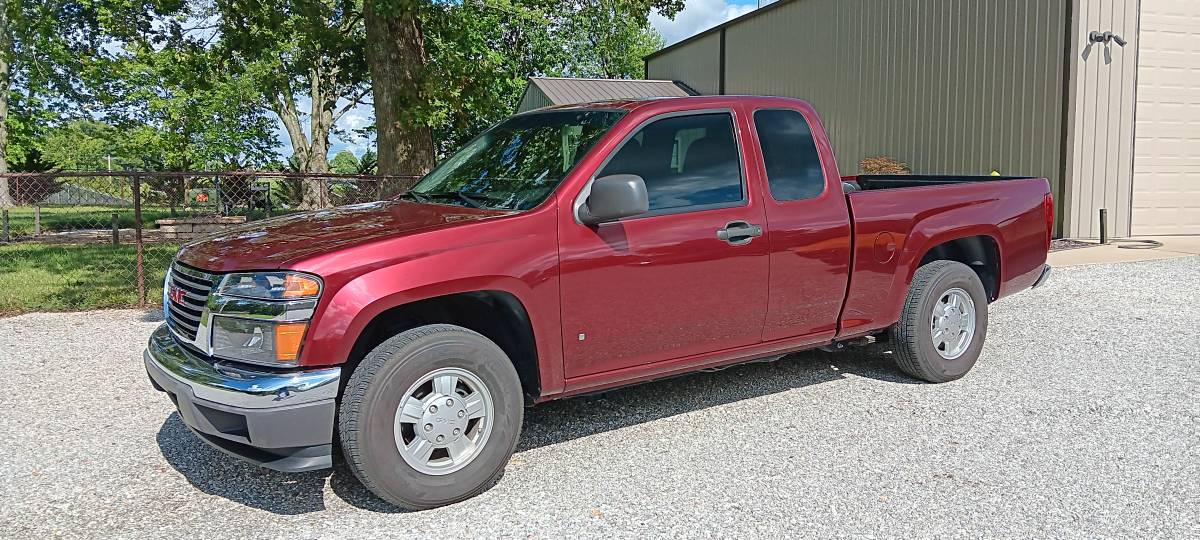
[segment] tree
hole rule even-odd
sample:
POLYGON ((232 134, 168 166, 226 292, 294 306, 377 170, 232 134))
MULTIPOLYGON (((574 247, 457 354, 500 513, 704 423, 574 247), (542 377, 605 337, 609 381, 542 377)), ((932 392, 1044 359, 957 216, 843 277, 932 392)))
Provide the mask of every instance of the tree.
MULTIPOLYGON (((628 3, 615 1, 577 0, 573 9, 569 10, 567 20, 562 25, 566 30, 563 34, 565 42, 578 52, 573 63, 567 70, 572 75, 582 77, 617 78, 641 78, 644 74, 644 57, 663 47, 663 41, 646 16, 632 16, 626 11, 631 7, 628 3)), ((633 6, 636 11, 644 8, 633 6)))
POLYGON ((342 150, 336 154, 330 163, 332 172, 339 174, 358 174, 359 161, 353 153, 348 150, 342 150))
POLYGON ((368 149, 363 154, 359 161, 355 174, 364 175, 376 175, 378 171, 377 166, 378 166, 377 155, 374 151, 368 149))
POLYGON ((426 63, 426 47, 420 8, 425 7, 420 0, 365 0, 363 8, 367 47, 364 55, 370 69, 375 110, 380 175, 422 175, 430 169, 435 161, 434 142, 430 119, 431 112, 429 100, 423 88, 426 63))
POLYGON ((228 70, 219 55, 196 42, 183 41, 158 49, 137 43, 125 45, 126 55, 111 63, 109 71, 114 81, 110 86, 108 118, 115 124, 124 127, 141 150, 130 156, 138 167, 152 170, 239 169, 246 167, 260 167, 274 160, 277 141, 274 132, 275 125, 261 106, 263 97, 252 77, 234 70, 228 70))
POLYGON ((108 168, 110 158, 115 161, 115 169, 119 170, 130 161, 122 152, 122 140, 128 138, 126 134, 119 133, 118 129, 109 124, 93 120, 74 120, 51 130, 45 135, 42 153, 45 160, 62 170, 104 170, 108 168))
MULTIPOLYGON (((36 161, 36 156, 24 152, 39 152, 32 140, 48 114, 65 104, 78 93, 78 75, 98 48, 98 39, 94 33, 100 14, 89 2, 0 0, 0 175, 9 171, 10 143, 16 143, 21 151, 17 159, 26 162, 36 161), (16 119, 10 119, 10 111, 16 113, 16 119), (17 139, 10 139, 10 135, 17 135, 17 139)), ((0 178, 0 206, 12 205, 14 201, 7 178, 0 178)))
POLYGON ((647 21, 651 10, 671 17, 683 7, 683 0, 468 0, 461 2, 440 2, 428 0, 364 0, 363 10, 367 41, 365 57, 372 77, 381 174, 420 175, 429 170, 439 149, 444 151, 511 111, 529 75, 635 76, 641 73, 640 54, 651 51, 660 43, 647 21))
MULTIPOLYGON (((114 168, 130 167, 153 171, 228 170, 264 167, 276 161, 275 123, 269 116, 256 80, 242 69, 242 64, 227 58, 213 45, 219 36, 214 19, 201 11, 204 5, 156 0, 154 8, 127 12, 123 19, 110 21, 101 26, 112 41, 86 80, 109 127, 110 155, 114 155, 114 168)), ((194 179, 160 177, 148 179, 146 185, 156 193, 164 193, 174 213, 194 179)), ((119 5, 123 0, 110 0, 109 4, 119 5)))
MULTIPOLYGON (((219 15, 220 48, 228 60, 241 62, 246 72, 253 76, 266 99, 267 104, 283 123, 302 172, 328 172, 329 137, 335 124, 347 112, 362 102, 370 90, 366 83, 367 73, 363 58, 364 43, 363 14, 361 5, 356 0, 286 0, 270 3, 245 0, 215 0, 219 15), (309 105, 307 113, 302 112, 297 97, 305 94, 309 105)), ((302 206, 311 208, 329 205, 328 193, 322 181, 306 179, 302 206)))

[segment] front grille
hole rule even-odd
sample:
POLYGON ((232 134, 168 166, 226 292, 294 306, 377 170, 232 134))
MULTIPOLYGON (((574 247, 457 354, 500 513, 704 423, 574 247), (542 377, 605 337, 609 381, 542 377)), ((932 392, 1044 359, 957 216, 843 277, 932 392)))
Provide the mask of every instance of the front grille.
POLYGON ((167 321, 172 330, 178 335, 192 342, 196 339, 205 307, 213 285, 213 276, 193 269, 174 264, 171 269, 170 288, 168 292, 168 314, 167 321))

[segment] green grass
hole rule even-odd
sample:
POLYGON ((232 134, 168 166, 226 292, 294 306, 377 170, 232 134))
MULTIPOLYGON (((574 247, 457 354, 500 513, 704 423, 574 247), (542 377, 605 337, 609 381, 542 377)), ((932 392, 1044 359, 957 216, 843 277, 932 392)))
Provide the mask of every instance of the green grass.
MULTIPOLYGON (((0 246, 0 315, 39 311, 71 311, 136 306, 138 301, 137 294, 135 247, 131 245, 114 246, 105 244, 77 245, 12 244, 0 246)), ((155 304, 161 301, 163 275, 179 245, 171 244, 145 245, 144 270, 148 303, 155 304)))
MULTIPOLYGON (((41 208, 41 226, 43 232, 57 232, 81 229, 111 228, 111 213, 118 212, 118 225, 122 228, 132 227, 134 219, 133 207, 79 206, 49 206, 41 208)), ((19 207, 9 209, 9 222, 10 234, 17 237, 30 235, 34 233, 35 211, 33 207, 19 207)), ((152 225, 154 219, 159 219, 169 215, 169 210, 163 209, 143 208, 143 222, 152 225)))
MULTIPOLYGON (((123 228, 132 228, 134 223, 134 211, 132 207, 110 206, 101 206, 66 205, 62 206, 45 206, 41 208, 41 222, 42 232, 58 232, 83 229, 111 229, 111 216, 115 211, 118 215, 118 227, 123 228)), ((10 234, 15 237, 28 236, 34 234, 35 208, 27 207, 9 208, 9 222, 10 234)), ((157 206, 144 206, 142 210, 142 218, 145 229, 155 228, 154 220, 171 217, 169 208, 157 206)), ((214 215, 215 209, 177 209, 177 217, 183 217, 198 215, 214 215)), ((249 214, 250 221, 265 218, 265 211, 257 209, 249 214)), ((290 210, 277 210, 274 214, 285 213, 290 210)), ((244 208, 238 214, 245 214, 244 208)))

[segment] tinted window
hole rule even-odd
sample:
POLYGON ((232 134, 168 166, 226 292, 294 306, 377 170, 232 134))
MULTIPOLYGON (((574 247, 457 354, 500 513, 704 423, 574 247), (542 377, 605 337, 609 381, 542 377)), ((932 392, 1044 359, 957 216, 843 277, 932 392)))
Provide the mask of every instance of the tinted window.
POLYGON ((636 174, 644 179, 649 194, 651 211, 684 207, 733 203, 743 201, 743 188, 739 153, 733 131, 732 118, 727 112, 673 117, 659 120, 645 126, 622 146, 598 176, 617 174, 636 174))
POLYGON ((774 199, 782 201, 812 198, 821 194, 825 186, 825 180, 817 150, 809 125, 799 112, 791 110, 759 110, 754 113, 754 120, 764 158, 770 191, 774 199))

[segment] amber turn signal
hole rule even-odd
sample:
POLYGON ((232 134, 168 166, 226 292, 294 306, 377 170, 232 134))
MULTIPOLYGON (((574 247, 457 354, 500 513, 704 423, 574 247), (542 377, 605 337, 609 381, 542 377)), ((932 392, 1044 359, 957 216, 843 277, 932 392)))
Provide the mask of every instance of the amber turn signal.
POLYGON ((316 297, 320 292, 320 284, 316 279, 301 275, 288 273, 285 278, 283 298, 297 298, 316 297))
POLYGON ((276 359, 282 362, 289 362, 297 360, 308 323, 280 323, 275 325, 275 339, 274 339, 276 359))

